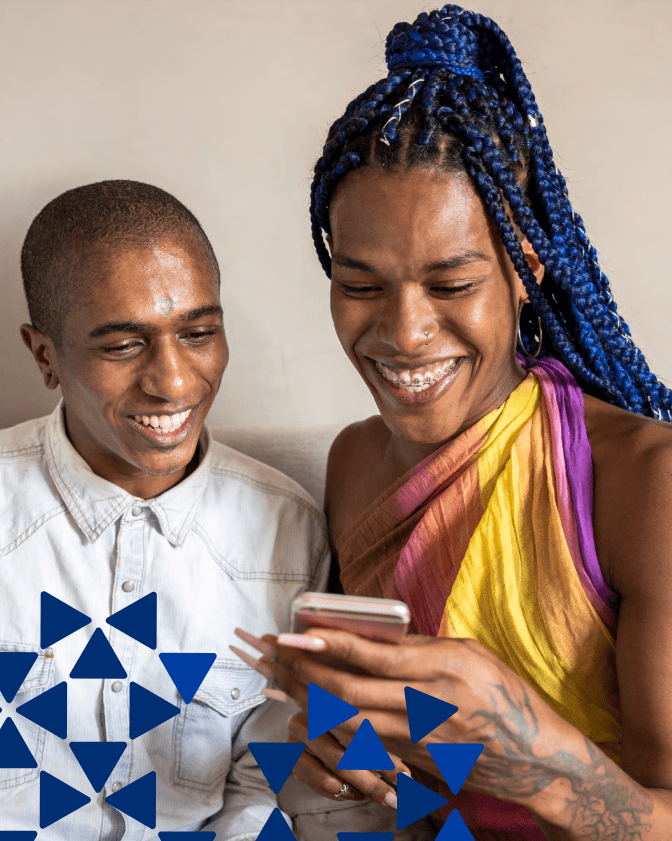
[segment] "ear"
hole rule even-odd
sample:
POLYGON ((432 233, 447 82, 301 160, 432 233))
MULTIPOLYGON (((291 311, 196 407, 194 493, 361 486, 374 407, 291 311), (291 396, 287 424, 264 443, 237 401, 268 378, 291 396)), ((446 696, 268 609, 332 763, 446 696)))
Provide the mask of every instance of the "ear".
MULTIPOLYGON (((541 263, 538 256, 529 242, 524 236, 521 241, 521 247, 531 270, 535 277, 537 285, 540 285, 543 279, 545 271, 545 267, 541 263)), ((529 296, 521 282, 522 294, 520 298, 521 303, 530 303, 529 296)))
POLYGON ((21 338, 32 354, 42 374, 46 388, 54 390, 59 384, 59 378, 57 372, 56 351, 52 340, 40 331, 29 324, 23 324, 20 328, 21 338))

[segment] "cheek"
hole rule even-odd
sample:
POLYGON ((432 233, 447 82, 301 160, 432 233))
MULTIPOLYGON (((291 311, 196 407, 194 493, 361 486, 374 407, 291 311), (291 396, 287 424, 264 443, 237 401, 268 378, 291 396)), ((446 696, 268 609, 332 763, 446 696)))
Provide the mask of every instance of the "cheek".
POLYGON ((353 306, 354 301, 346 299, 332 287, 330 302, 331 306, 331 314, 335 331, 340 342, 346 353, 351 357, 353 356, 353 346, 359 334, 358 324, 360 319, 358 317, 357 308, 353 306))

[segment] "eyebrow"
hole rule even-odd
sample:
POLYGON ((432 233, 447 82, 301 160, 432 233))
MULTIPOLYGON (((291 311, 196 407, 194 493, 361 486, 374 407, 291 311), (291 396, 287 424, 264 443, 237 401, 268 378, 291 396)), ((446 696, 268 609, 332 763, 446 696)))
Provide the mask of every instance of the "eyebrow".
MULTIPOLYGON (((122 332, 136 333, 139 332, 150 332, 156 329, 155 325, 143 322, 125 321, 121 322, 111 322, 98 326, 88 333, 89 338, 99 338, 113 333, 122 332)), ((221 305, 206 305, 191 310, 178 316, 177 321, 183 324, 213 315, 222 316, 223 312, 221 305)))
MULTIPOLYGON (((478 251, 466 251, 448 258, 429 264, 424 267, 424 271, 428 273, 439 270, 448 270, 458 268, 464 265, 482 260, 490 261, 490 257, 478 251)), ((332 256, 332 263, 343 267, 370 273, 377 273, 376 268, 362 261, 355 259, 337 253, 332 256)))

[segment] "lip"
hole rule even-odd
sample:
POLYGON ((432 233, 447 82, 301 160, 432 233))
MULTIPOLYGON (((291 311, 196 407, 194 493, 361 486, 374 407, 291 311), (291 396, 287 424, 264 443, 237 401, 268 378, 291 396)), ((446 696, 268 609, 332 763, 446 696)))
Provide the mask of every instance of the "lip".
MULTIPOLYGON (((463 367, 466 357, 457 357, 455 367, 434 385, 419 393, 406 391, 397 387, 382 375, 378 369, 373 359, 366 357, 367 366, 371 370, 377 389, 397 402, 407 405, 423 405, 438 399, 449 389, 463 367)), ((386 362, 382 363, 390 367, 395 367, 401 370, 405 368, 419 368, 445 361, 445 357, 433 361, 425 362, 421 365, 416 363, 412 366, 405 365, 401 368, 398 364, 390 365, 386 362)))
MULTIPOLYGON (((166 433, 158 431, 153 427, 136 422, 133 416, 128 416, 129 422, 138 433, 143 436, 144 440, 149 442, 156 446, 166 446, 173 447, 183 442, 190 435, 197 409, 197 406, 185 408, 179 411, 187 411, 191 409, 190 414, 182 425, 177 429, 166 433)), ((161 412, 167 415, 177 414, 180 412, 161 412)), ((157 414, 153 410, 150 414, 157 414)))

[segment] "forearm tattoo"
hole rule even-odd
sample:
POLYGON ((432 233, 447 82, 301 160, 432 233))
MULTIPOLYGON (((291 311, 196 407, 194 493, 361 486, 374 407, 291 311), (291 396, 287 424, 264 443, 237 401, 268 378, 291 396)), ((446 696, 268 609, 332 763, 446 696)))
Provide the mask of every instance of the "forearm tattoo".
POLYGON ((569 838, 579 841, 644 841, 651 824, 647 816, 652 815, 653 805, 650 796, 639 784, 632 780, 590 740, 584 737, 585 745, 589 758, 588 762, 565 750, 559 750, 550 756, 536 756, 533 751, 533 744, 539 733, 539 723, 526 690, 521 703, 513 699, 504 685, 491 686, 491 708, 474 712, 470 718, 479 724, 479 740, 485 744, 483 754, 487 761, 476 762, 469 779, 478 790, 506 799, 532 797, 562 777, 569 785, 562 817, 569 838))

